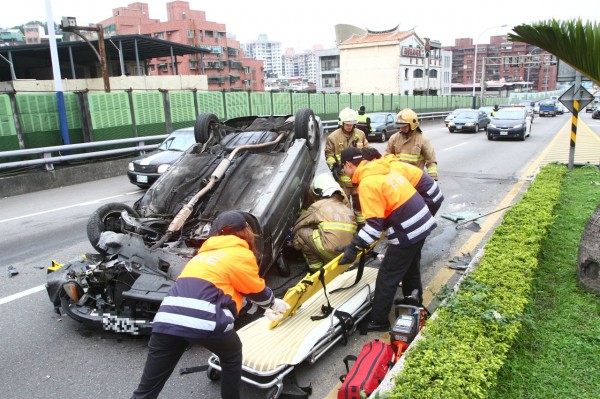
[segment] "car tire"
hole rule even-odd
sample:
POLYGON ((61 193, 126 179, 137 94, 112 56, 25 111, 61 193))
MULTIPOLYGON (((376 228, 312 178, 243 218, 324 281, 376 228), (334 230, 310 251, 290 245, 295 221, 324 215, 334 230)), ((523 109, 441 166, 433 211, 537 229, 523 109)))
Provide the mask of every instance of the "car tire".
POLYGON ((474 129, 474 133, 478 133, 480 129, 480 128, 479 124, 476 124, 474 129))
POLYGON ((119 233, 123 232, 121 228, 121 220, 120 216, 123 209, 133 217, 139 217, 138 213, 126 204, 113 202, 104 205, 95 210, 90 217, 87 226, 87 234, 89 242, 95 250, 102 254, 106 253, 98 244, 101 234, 105 231, 111 231, 119 233))
POLYGON ((282 254, 279 254, 276 263, 277 270, 280 276, 283 277, 289 277, 291 273, 291 271, 289 265, 285 260, 282 254))
POLYGON ((314 162, 318 159, 320 146, 321 134, 317 121, 313 112, 310 108, 301 108, 295 113, 294 120, 294 135, 295 139, 304 139, 307 146, 314 162))
POLYGON ((493 137, 492 136, 488 131, 486 135, 488 140, 491 141, 493 140, 493 137))
POLYGON ((380 142, 383 143, 387 140, 387 135, 385 130, 384 129, 381 133, 380 142))
POLYGON ((220 122, 217 116, 211 113, 202 113, 197 116, 196 121, 194 127, 194 135, 196 142, 202 144, 206 143, 209 139, 211 135, 214 126, 219 124, 220 122))
POLYGON ((449 132, 452 133, 454 133, 455 130, 450 128, 449 127, 449 132))

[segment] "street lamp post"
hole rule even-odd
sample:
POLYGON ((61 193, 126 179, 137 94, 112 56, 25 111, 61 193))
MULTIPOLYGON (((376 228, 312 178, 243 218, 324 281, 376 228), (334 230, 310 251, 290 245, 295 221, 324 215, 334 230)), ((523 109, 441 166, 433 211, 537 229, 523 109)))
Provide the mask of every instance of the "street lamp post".
MULTIPOLYGON (((531 62, 528 62, 527 75, 527 86, 528 90, 526 91, 530 92, 531 90, 529 86, 530 72, 531 66, 531 62)), ((527 54, 526 61, 527 63, 527 57, 533 54, 534 51, 537 51, 541 49, 537 47, 536 47, 527 54)))
MULTIPOLYGON (((486 32, 493 29, 505 27, 507 26, 507 24, 503 24, 501 25, 488 28, 481 32, 477 38, 475 44, 474 52, 473 75, 472 105, 472 108, 475 109, 476 107, 476 77, 478 42, 482 35, 486 32)), ((484 77, 482 74, 482 79, 484 79, 484 77)))

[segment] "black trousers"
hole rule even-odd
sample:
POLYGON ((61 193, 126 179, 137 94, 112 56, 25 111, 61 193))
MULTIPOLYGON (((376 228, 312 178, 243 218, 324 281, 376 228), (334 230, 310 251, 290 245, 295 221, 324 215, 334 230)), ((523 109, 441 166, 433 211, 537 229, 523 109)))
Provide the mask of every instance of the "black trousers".
POLYGON ((187 347, 191 343, 201 345, 218 356, 222 367, 221 380, 221 398, 226 399, 239 399, 242 367, 242 344, 237 332, 233 331, 218 338, 198 340, 189 340, 185 338, 159 333, 153 333, 148 344, 149 351, 141 380, 138 387, 134 392, 131 399, 152 399, 157 398, 187 347))
POLYGON ((418 290, 419 301, 422 302, 422 287, 420 267, 421 251, 425 240, 421 241, 407 247, 400 248, 393 245, 388 246, 377 276, 373 304, 371 314, 371 320, 378 323, 389 323, 389 315, 394 299, 399 282, 402 281, 402 290, 404 296, 409 296, 414 289, 418 290))

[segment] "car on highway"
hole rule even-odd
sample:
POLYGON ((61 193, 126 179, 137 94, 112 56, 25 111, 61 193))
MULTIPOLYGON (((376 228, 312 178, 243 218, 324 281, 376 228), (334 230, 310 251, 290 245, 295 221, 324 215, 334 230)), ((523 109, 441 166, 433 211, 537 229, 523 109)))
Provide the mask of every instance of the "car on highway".
POLYGON ((97 253, 88 254, 63 265, 53 264, 47 276, 47 292, 55 310, 87 325, 110 331, 134 334, 146 334, 150 332, 152 320, 161 302, 187 262, 192 258, 209 235, 212 221, 221 213, 228 210, 237 210, 244 213, 247 223, 257 235, 255 244, 260 276, 265 276, 274 264, 281 275, 289 274, 290 270, 282 255, 289 233, 308 197, 309 188, 321 154, 321 122, 311 109, 301 108, 294 115, 241 117, 222 122, 212 113, 199 114, 194 127, 195 143, 170 167, 157 180, 132 207, 117 202, 105 204, 92 213, 87 225, 87 237, 97 253))
POLYGON ((595 119, 600 119, 600 105, 597 105, 592 112, 592 118, 595 119))
POLYGON ((516 106, 524 107, 527 111, 531 119, 532 124, 535 116, 535 114, 533 108, 534 103, 530 101, 520 101, 516 106))
POLYGON ((531 118, 527 111, 524 107, 504 107, 506 108, 501 108, 491 120, 487 128, 487 136, 488 140, 492 140, 495 138, 516 138, 523 140, 530 135, 531 129, 531 118))
POLYGON ((539 102, 539 115, 540 117, 545 116, 550 116, 555 117, 557 114, 557 101, 555 100, 544 100, 539 102))
POLYGON ((455 116, 453 120, 449 122, 447 127, 451 133, 458 131, 467 131, 477 133, 481 129, 486 130, 489 123, 490 119, 486 113, 482 111, 469 109, 460 112, 455 116))
POLYGON ((494 107, 492 106, 482 106, 477 110, 485 112, 487 116, 491 118, 491 112, 493 111, 494 107))
POLYGON ((599 105, 600 105, 600 99, 596 98, 595 99, 588 103, 585 108, 586 112, 593 112, 594 109, 599 105))
POLYGON ((185 151, 195 144, 194 131, 192 127, 177 130, 173 132, 159 145, 157 149, 135 159, 129 163, 128 168, 127 175, 131 183, 142 188, 150 187, 170 166, 182 156, 185 151))
POLYGON ((395 123, 396 114, 392 113, 382 112, 377 112, 369 114, 371 123, 371 132, 367 136, 367 140, 372 141, 385 142, 392 134, 396 132, 395 123))
POLYGON ((445 121, 445 126, 448 127, 449 122, 453 120, 456 116, 458 114, 463 111, 467 111, 471 109, 469 108, 459 108, 454 110, 445 118, 444 123, 445 121))

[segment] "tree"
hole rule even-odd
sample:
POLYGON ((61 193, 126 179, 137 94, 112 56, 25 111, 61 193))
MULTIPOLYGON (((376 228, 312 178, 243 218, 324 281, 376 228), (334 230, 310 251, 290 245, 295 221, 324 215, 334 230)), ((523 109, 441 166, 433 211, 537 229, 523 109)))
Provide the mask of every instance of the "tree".
POLYGON ((592 80, 596 85, 600 85, 600 27, 597 22, 589 22, 583 23, 581 19, 566 21, 558 21, 553 19, 551 20, 538 22, 531 25, 522 24, 513 28, 514 34, 509 32, 508 39, 514 41, 529 43, 549 52, 568 64, 592 80))

